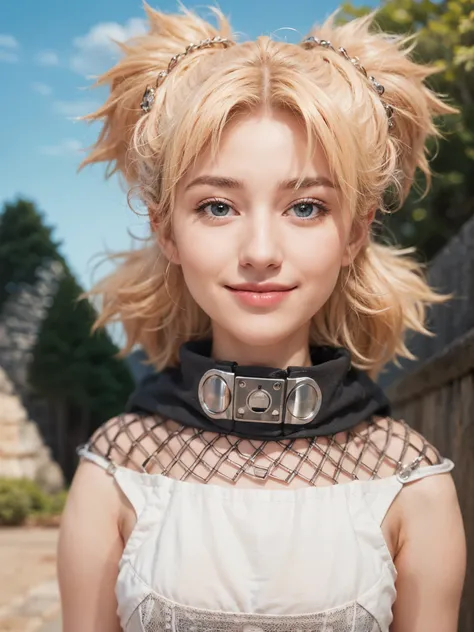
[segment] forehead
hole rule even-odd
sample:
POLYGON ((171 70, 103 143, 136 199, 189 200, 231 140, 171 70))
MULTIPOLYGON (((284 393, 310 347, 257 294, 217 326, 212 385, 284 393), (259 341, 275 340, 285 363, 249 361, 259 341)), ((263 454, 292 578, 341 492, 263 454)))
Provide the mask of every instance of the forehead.
POLYGON ((284 111, 244 112, 231 121, 224 129, 216 146, 207 148, 195 161, 184 177, 184 186, 202 174, 232 177, 247 182, 257 181, 262 185, 272 181, 308 177, 319 177, 331 181, 330 168, 321 144, 314 137, 310 142, 304 125, 298 117, 284 111))

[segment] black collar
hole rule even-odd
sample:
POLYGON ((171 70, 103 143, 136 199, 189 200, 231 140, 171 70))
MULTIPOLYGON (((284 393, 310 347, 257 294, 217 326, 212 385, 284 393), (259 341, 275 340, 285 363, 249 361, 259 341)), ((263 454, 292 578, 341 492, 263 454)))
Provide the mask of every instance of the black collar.
POLYGON ((321 346, 311 348, 312 367, 290 367, 286 370, 268 367, 242 366, 233 363, 216 361, 210 357, 211 341, 193 341, 183 345, 180 350, 180 366, 147 376, 132 395, 127 405, 127 411, 142 414, 158 414, 187 426, 218 433, 231 434, 244 438, 265 440, 274 439, 325 436, 348 430, 363 421, 370 421, 374 415, 390 415, 389 402, 379 387, 363 372, 351 366, 350 353, 344 348, 321 346), (287 419, 274 423, 264 423, 253 421, 241 421, 217 416, 211 417, 205 413, 199 395, 199 389, 203 376, 209 372, 221 371, 234 374, 251 382, 253 378, 271 379, 270 385, 280 380, 294 380, 298 378, 309 378, 308 383, 316 383, 318 394, 317 414, 310 422, 286 423, 287 419))

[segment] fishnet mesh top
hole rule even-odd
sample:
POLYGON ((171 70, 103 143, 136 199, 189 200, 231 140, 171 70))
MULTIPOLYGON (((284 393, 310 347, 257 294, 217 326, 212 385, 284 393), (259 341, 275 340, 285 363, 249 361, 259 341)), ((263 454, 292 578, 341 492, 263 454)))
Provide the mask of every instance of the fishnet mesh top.
POLYGON ((284 485, 329 485, 358 480, 376 479, 414 470, 423 465, 429 466, 441 463, 442 459, 438 451, 403 421, 396 421, 390 418, 377 418, 374 423, 363 423, 351 430, 327 437, 271 441, 258 441, 243 439, 230 435, 222 435, 182 426, 176 422, 155 416, 122 415, 100 427, 87 446, 90 450, 120 465, 139 472, 156 473, 182 480, 222 484, 245 484, 245 479, 271 480, 284 485))
POLYGON ((454 465, 404 422, 382 417, 335 436, 275 441, 255 441, 197 430, 157 416, 122 415, 101 426, 78 454, 96 463, 112 475, 134 509, 136 520, 120 561, 116 589, 118 615, 124 632, 389 632, 397 573, 381 528, 382 520, 404 483, 429 475, 450 471, 454 465))

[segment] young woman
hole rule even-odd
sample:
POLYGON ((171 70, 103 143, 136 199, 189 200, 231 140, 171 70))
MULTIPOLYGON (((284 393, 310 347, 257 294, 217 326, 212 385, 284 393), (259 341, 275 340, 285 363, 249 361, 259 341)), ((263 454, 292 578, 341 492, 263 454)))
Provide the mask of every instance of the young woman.
POLYGON ((424 306, 440 299, 426 284, 415 261, 407 253, 374 241, 371 228, 377 210, 384 211, 388 196, 402 204, 419 169, 429 178, 425 141, 438 135, 432 117, 454 111, 422 83, 434 70, 411 61, 403 40, 370 30, 371 17, 338 27, 330 20, 299 45, 262 39, 236 44, 222 16, 217 30, 193 14, 165 15, 148 9, 150 33, 123 46, 124 58, 99 81, 112 87, 109 99, 90 119, 104 121, 102 132, 86 163, 107 161, 148 208, 152 236, 147 247, 125 254, 120 267, 94 290, 103 297, 99 326, 118 318, 126 329, 128 350, 140 343, 157 370, 132 396, 125 414, 104 424, 78 453, 83 457, 72 485, 60 535, 59 572, 65 632, 297 632, 455 632, 465 565, 463 526, 450 470, 454 466, 405 423, 391 418, 388 403, 372 379, 393 357, 410 355, 403 341, 407 330, 424 332, 424 306))

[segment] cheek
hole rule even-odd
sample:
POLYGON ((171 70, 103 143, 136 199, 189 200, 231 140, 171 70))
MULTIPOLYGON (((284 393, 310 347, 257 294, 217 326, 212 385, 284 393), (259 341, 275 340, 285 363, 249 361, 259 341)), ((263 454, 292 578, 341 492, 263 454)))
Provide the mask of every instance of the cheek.
POLYGON ((340 271, 342 265, 345 248, 344 241, 336 227, 333 225, 328 226, 326 230, 322 230, 295 241, 292 248, 293 252, 293 260, 298 268, 306 275, 306 279, 320 283, 326 279, 330 280, 337 277, 340 271))
POLYGON ((197 223, 190 226, 181 227, 177 232, 176 245, 179 260, 185 281, 193 297, 197 300, 199 296, 207 294, 210 287, 208 282, 216 280, 224 266, 228 264, 230 256, 228 240, 216 238, 219 232, 208 228, 202 229, 197 223))

